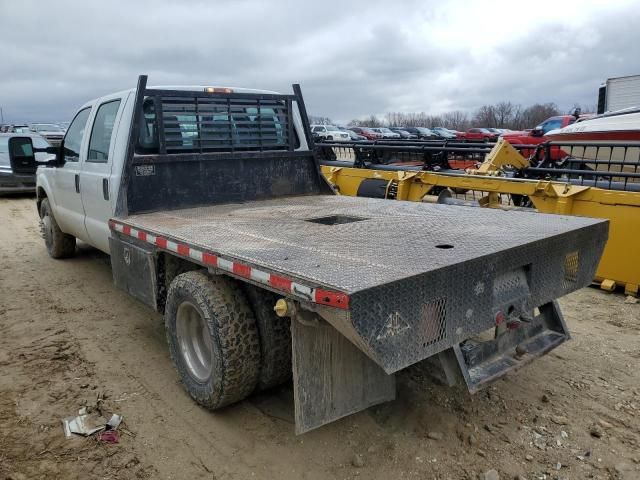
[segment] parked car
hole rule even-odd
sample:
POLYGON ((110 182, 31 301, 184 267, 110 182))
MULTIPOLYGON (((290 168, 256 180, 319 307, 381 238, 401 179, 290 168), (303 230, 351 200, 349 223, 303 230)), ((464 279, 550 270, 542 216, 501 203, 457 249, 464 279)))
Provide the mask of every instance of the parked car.
POLYGON ((494 133, 498 136, 501 136, 504 132, 501 130, 503 129, 493 128, 488 128, 487 126, 486 130, 488 130, 494 133))
MULTIPOLYGON (((38 149, 51 146, 44 138, 39 135, 34 134, 14 133, 0 133, 0 194, 13 193, 35 192, 36 182, 36 178, 35 174, 36 168, 32 163, 23 161, 26 156, 32 156, 34 152, 30 151, 18 152, 14 151, 13 160, 11 160, 9 152, 9 139, 18 136, 23 137, 27 136, 31 138, 33 146, 38 149)), ((55 155, 44 153, 36 153, 35 157, 37 161, 46 161, 55 159, 55 155)), ((28 148, 25 144, 21 148, 28 148)))
POLYGON ((383 138, 382 134, 370 128, 366 127, 351 127, 351 130, 358 134, 363 136, 369 140, 377 140, 383 138))
POLYGON ((462 138, 469 141, 489 141, 497 139, 498 135, 495 133, 485 128, 481 128, 475 127, 476 128, 471 128, 466 131, 461 133, 458 138, 462 138))
POLYGON ((45 138, 50 144, 56 146, 60 144, 64 136, 65 132, 60 126, 56 124, 40 123, 29 124, 30 131, 38 134, 45 138))
POLYGON ((32 133, 28 125, 20 124, 16 125, 12 125, 9 130, 10 133, 32 133))
POLYGON ((345 131, 341 130, 337 127, 333 125, 311 125, 311 129, 314 137, 329 141, 346 141, 350 140, 350 135, 345 131))
POLYGON ((456 138, 456 134, 455 132, 445 128, 441 127, 435 127, 431 129, 436 135, 437 135, 441 138, 446 139, 451 139, 456 138))
POLYGON ((372 131, 373 130, 381 134, 382 134, 383 138, 388 139, 400 139, 401 135, 385 127, 378 127, 376 128, 372 128, 372 131))
POLYGON ((352 130, 348 129, 344 131, 349 134, 351 140, 354 141, 366 141, 367 139, 368 138, 363 135, 361 135, 352 130))
POLYGON ((419 138, 417 134, 409 132, 409 131, 404 128, 396 127, 389 127, 389 131, 390 130, 396 133, 400 134, 401 138, 404 139, 412 140, 417 139, 419 138))
POLYGON ((403 129, 408 132, 415 135, 420 139, 433 139, 437 138, 437 135, 429 129, 424 127, 404 127, 403 129))

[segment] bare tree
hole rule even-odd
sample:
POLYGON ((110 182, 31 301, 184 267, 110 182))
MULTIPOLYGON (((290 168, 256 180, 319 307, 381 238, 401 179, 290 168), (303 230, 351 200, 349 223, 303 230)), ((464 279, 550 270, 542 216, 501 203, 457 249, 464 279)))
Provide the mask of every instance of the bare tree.
MULTIPOLYGON (((508 101, 503 101, 492 105, 483 105, 475 113, 471 120, 468 113, 460 110, 447 112, 440 115, 430 115, 424 112, 390 112, 386 113, 383 120, 374 115, 361 119, 355 119, 348 123, 352 126, 359 126, 380 127, 384 125, 398 127, 426 127, 431 128, 440 126, 455 130, 466 130, 474 124, 480 127, 503 128, 518 130, 534 127, 549 117, 561 114, 555 103, 535 104, 526 108, 508 101)), ((586 107, 587 112, 592 107, 586 107)))
POLYGON ((513 121, 514 105, 510 102, 505 101, 497 103, 494 107, 494 110, 496 122, 496 128, 508 128, 508 124, 513 121))
POLYGON ((473 123, 478 126, 495 128, 497 125, 496 113, 494 105, 482 105, 475 114, 473 118, 473 123))
POLYGON ((376 115, 373 114, 363 119, 355 119, 351 120, 348 124, 349 126, 360 127, 370 127, 375 128, 384 126, 384 121, 378 118, 376 115))
POLYGON ((469 126, 469 119, 467 113, 459 110, 448 112, 442 115, 443 123, 445 128, 462 131, 466 130, 469 126))
POLYGON ((384 121, 378 118, 376 115, 373 114, 369 116, 369 117, 365 119, 366 126, 374 128, 380 127, 384 126, 384 121))
POLYGON ((523 128, 532 128, 539 124, 551 116, 555 116, 560 114, 560 111, 555 103, 547 103, 545 104, 535 104, 523 110, 522 115, 522 122, 523 128))
POLYGON ((308 116, 310 124, 326 125, 333 124, 332 120, 328 117, 310 115, 308 116))

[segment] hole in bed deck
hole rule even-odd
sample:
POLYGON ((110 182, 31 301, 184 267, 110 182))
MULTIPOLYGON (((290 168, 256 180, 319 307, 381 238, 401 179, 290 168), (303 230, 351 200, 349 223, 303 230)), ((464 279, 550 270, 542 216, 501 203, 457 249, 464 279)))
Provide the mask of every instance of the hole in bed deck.
POLYGON ((450 244, 439 244, 434 246, 436 247, 434 248, 443 249, 450 249, 454 248, 454 246, 450 244))
POLYGON ((319 224, 326 225, 334 225, 351 223, 366 220, 369 218, 351 216, 343 215, 330 215, 332 216, 327 216, 308 219, 306 221, 319 224))

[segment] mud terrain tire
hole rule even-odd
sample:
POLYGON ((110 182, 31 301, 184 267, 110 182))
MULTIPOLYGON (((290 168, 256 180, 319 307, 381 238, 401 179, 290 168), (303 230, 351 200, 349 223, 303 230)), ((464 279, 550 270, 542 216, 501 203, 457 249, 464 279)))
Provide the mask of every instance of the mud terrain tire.
POLYGON ((56 259, 67 258, 74 255, 76 246, 76 237, 62 232, 55 219, 48 199, 45 198, 40 205, 40 215, 42 226, 43 236, 48 253, 51 257, 56 259))
POLYGON ((192 271, 176 276, 169 287, 165 311, 165 327, 171 358, 185 388, 194 400, 201 405, 212 410, 240 401, 249 395, 256 388, 260 366, 260 346, 257 326, 246 298, 236 282, 227 277, 221 276, 210 277, 200 271, 192 271))
POLYGON ((260 373, 256 390, 261 391, 287 382, 292 377, 292 349, 290 324, 291 320, 287 317, 278 317, 274 311, 274 306, 279 296, 269 291, 247 284, 244 289, 255 316, 260 338, 261 360, 260 373))

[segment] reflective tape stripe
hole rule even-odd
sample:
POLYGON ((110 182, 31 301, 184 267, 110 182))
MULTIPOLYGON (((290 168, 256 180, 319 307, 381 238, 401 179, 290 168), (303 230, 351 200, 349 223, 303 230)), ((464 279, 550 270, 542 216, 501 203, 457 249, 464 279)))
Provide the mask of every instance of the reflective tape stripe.
POLYGON ((301 299, 315 303, 342 309, 349 309, 349 296, 345 293, 314 288, 291 280, 282 276, 262 271, 244 263, 228 260, 173 240, 151 234, 110 219, 109 226, 113 231, 119 232, 158 247, 175 253, 181 256, 190 258, 201 264, 215 267, 240 277, 250 279, 256 282, 293 295, 301 299))

